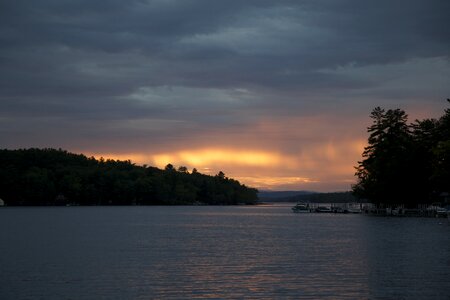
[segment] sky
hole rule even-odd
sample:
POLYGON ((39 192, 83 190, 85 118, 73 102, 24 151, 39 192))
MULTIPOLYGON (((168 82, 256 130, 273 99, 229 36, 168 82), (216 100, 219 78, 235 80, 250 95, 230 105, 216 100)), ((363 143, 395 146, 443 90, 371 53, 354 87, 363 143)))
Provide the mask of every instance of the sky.
POLYGON ((135 163, 163 167, 169 163, 213 175, 221 171, 247 185, 264 190, 310 190, 328 192, 349 190, 355 181, 354 169, 366 144, 370 113, 375 106, 405 109, 411 120, 438 117, 449 107, 445 99, 450 97, 450 0, 382 0, 376 1, 342 0, 271 1, 259 0, 114 0, 94 1, 42 0, 38 1, 2 0, 0 4, 0 148, 59 148, 90 156, 131 160, 135 163))

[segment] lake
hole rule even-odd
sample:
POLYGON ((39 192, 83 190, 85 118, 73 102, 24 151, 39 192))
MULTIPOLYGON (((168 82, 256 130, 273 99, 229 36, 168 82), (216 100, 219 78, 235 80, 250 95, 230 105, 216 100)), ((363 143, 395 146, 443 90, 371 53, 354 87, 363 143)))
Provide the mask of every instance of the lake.
POLYGON ((374 217, 361 215, 325 214, 293 214, 289 205, 260 206, 92 207, 6 207, 0 209, 0 299, 190 299, 194 298, 239 299, 450 299, 450 225, 447 219, 374 217))

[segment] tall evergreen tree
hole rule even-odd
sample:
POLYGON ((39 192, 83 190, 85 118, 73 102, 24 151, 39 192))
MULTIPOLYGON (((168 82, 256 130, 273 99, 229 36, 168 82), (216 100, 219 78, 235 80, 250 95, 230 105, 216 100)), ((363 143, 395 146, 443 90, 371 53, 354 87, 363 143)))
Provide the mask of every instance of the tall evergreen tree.
POLYGON ((356 196, 367 199, 376 204, 396 205, 403 204, 414 208, 418 203, 423 204, 441 200, 439 196, 450 191, 450 109, 446 110, 444 115, 438 120, 433 119, 417 120, 414 124, 407 125, 407 114, 401 110, 387 110, 377 107, 372 111, 371 116, 373 123, 368 129, 369 136, 368 141, 368 146, 364 149, 362 161, 358 162, 356 169, 357 184, 353 185, 353 191, 356 196))
POLYGON ((437 133, 438 139, 432 151, 433 155, 432 164, 433 168, 432 179, 432 185, 434 190, 436 194, 444 192, 449 194, 450 190, 450 109, 447 109, 444 114, 439 120, 437 124, 437 133))
POLYGON ((371 116, 373 123, 368 129, 369 134, 368 143, 363 152, 363 160, 358 163, 356 174, 358 178, 358 182, 353 188, 356 195, 360 197, 369 199, 375 203, 384 203, 389 204, 406 203, 409 192, 408 193, 409 170, 408 165, 410 158, 408 149, 411 143, 411 139, 408 128, 407 121, 407 114, 402 110, 397 109, 393 110, 385 110, 377 106, 372 112, 371 116))

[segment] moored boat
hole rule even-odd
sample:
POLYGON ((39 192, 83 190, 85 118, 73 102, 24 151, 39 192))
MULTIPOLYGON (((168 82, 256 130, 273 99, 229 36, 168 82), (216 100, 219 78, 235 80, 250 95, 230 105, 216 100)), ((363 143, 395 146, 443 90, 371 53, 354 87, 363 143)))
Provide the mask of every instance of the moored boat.
POLYGON ((332 211, 329 207, 323 206, 318 206, 315 210, 315 212, 320 213, 331 213, 332 211))
POLYGON ((297 203, 293 208, 292 206, 292 211, 295 213, 309 213, 310 211, 309 205, 304 203, 297 203))
POLYGON ((355 214, 362 213, 362 210, 359 208, 348 208, 347 211, 349 213, 355 214))

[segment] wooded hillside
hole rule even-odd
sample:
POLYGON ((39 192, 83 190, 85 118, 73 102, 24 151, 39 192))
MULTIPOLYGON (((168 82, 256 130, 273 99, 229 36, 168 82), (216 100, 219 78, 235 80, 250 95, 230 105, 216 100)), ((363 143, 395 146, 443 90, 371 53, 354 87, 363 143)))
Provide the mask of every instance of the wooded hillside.
POLYGON ((109 160, 89 158, 82 154, 74 154, 66 151, 53 149, 22 149, 18 150, 0 150, 0 197, 8 206, 21 205, 162 205, 185 204, 254 204, 257 200, 257 190, 241 185, 238 181, 228 178, 221 172, 215 176, 204 175, 194 170, 189 173, 186 167, 180 167, 176 169, 170 164, 163 170, 154 167, 138 166, 129 161, 109 160))

